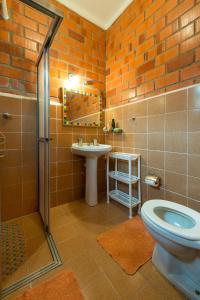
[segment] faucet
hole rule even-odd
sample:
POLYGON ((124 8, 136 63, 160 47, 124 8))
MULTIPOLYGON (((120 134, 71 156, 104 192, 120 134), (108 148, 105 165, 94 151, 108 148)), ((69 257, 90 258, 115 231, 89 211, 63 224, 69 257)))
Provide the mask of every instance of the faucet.
POLYGON ((94 146, 98 146, 98 142, 96 137, 94 140, 93 138, 93 144, 94 146))
POLYGON ((96 137, 94 140, 93 138, 91 142, 88 142, 88 146, 92 145, 97 146, 98 146, 98 142, 96 137))
POLYGON ((81 146, 83 145, 83 138, 81 137, 79 138, 78 139, 78 145, 81 146))

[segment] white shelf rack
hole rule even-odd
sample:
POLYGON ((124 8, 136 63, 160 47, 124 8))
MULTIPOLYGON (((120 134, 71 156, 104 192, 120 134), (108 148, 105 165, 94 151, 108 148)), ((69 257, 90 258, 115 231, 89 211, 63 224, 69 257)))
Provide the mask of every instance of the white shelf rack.
POLYGON ((110 177, 116 180, 120 181, 124 183, 129 184, 130 180, 132 185, 133 184, 137 182, 138 181, 138 177, 132 175, 130 179, 129 176, 129 174, 128 173, 124 173, 119 171, 110 171, 109 173, 109 177, 110 177))
POLYGON ((116 152, 112 152, 107 155, 107 203, 110 203, 110 198, 120 203, 128 208, 129 208, 129 218, 132 218, 132 208, 136 206, 138 206, 138 213, 140 213, 141 203, 141 158, 140 154, 133 154, 116 152), (118 171, 118 160, 123 160, 128 162, 128 173, 118 171), (122 191, 118 189, 118 183, 119 181, 129 185, 129 193, 122 192, 122 191), (132 185, 134 184, 138 184, 138 198, 134 197, 132 194, 132 185), (132 175, 132 170, 133 168, 132 163, 133 161, 137 161, 137 176, 132 175), (109 183, 110 179, 111 178, 115 180, 115 189, 110 191, 109 183), (110 159, 114 159, 115 161, 115 170, 110 170, 110 159))
POLYGON ((109 152, 109 157, 112 158, 120 159, 122 160, 131 161, 129 160, 133 161, 138 159, 139 157, 140 159, 140 154, 136 154, 117 152, 111 152, 110 154, 109 152))

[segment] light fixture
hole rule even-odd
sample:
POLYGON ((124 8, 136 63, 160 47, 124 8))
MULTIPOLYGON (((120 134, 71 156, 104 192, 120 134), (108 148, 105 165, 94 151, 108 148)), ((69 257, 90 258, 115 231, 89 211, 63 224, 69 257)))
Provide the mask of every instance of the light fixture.
POLYGON ((67 79, 64 83, 64 87, 71 90, 78 89, 78 88, 80 85, 80 77, 78 75, 70 74, 68 76, 68 81, 67 79))

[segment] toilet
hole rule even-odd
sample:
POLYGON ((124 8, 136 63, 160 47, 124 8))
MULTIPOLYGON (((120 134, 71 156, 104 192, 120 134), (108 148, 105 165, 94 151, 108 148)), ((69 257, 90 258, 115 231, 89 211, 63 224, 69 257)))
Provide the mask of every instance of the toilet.
POLYGON ((156 242, 157 242, 153 252, 152 261, 156 267, 167 279, 188 297, 195 300, 200 300, 200 213, 182 205, 170 201, 156 199, 150 200, 144 203, 141 209, 141 215, 146 227, 156 242))

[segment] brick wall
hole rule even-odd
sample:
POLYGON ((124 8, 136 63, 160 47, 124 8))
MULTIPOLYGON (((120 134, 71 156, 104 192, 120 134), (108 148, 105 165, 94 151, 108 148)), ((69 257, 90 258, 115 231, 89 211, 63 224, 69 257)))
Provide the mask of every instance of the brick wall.
POLYGON ((105 91, 105 31, 71 11, 62 5, 54 1, 50 1, 59 9, 63 11, 65 17, 57 34, 53 43, 51 52, 50 71, 51 83, 50 87, 51 91, 51 96, 58 97, 58 88, 63 86, 63 80, 66 80, 68 74, 71 73, 79 75, 82 80, 95 80, 94 84, 90 88, 93 90, 100 90, 105 91))
POLYGON ((15 0, 9 0, 8 4, 10 19, 6 21, 1 18, 0 19, 0 91, 5 92, 9 92, 17 94, 34 94, 36 90, 36 71, 35 64, 41 45, 45 39, 45 35, 48 29, 50 18, 42 14, 15 0))
MULTIPOLYGON (((10 19, 6 21, 0 18, 0 92, 16 94, 20 95, 17 99, 13 96, 6 97, 6 105, 3 105, 4 101, 2 96, 0 110, 10 112, 14 117, 9 121, 0 120, 0 131, 6 135, 7 145, 6 157, 0 161, 0 169, 4 171, 1 177, 4 187, 2 191, 2 207, 4 220, 21 216, 36 210, 38 205, 36 197, 36 175, 35 170, 36 166, 35 155, 36 148, 35 137, 35 123, 32 122, 35 117, 35 100, 27 102, 33 105, 25 112, 21 95, 29 96, 35 94, 36 88, 36 71, 35 64, 51 20, 42 14, 15 0, 8 0, 10 19), (18 106, 22 108, 22 112, 17 110, 18 106), (28 137, 29 143, 23 143, 28 137)), ((100 89, 104 92, 105 48, 105 32, 101 29, 87 21, 60 4, 52 1, 64 14, 64 19, 50 51, 50 79, 51 95, 56 101, 59 93, 59 88, 63 86, 63 80, 67 79, 68 73, 73 73, 81 76, 81 81, 88 80, 95 80, 94 84, 87 91, 100 89)), ((81 134, 86 142, 98 137, 99 142, 104 143, 105 139, 101 131, 95 128, 62 127, 62 121, 61 106, 51 105, 51 131, 53 139, 51 143, 51 174, 51 205, 53 206, 84 197, 84 161, 76 156, 72 156, 70 148, 72 141, 76 141, 81 134)), ((105 189, 105 177, 104 160, 100 160, 98 168, 98 179, 99 193, 105 189)))
MULTIPOLYGON (((81 81, 88 80, 94 80, 94 84, 88 87, 86 91, 95 93, 98 90, 105 91, 105 32, 101 29, 68 9, 55 1, 50 1, 59 9, 63 11, 64 15, 64 19, 52 45, 51 49, 50 70, 50 95, 56 99, 59 97, 59 88, 63 85, 63 81, 67 79, 68 74, 72 73, 80 76, 81 81)), ((83 137, 84 142, 90 141, 97 137, 99 142, 104 143, 105 138, 101 129, 91 128, 67 127, 62 125, 62 106, 56 106, 51 105, 51 131, 53 139, 51 146, 51 205, 54 206, 85 197, 84 196, 85 178, 85 173, 84 160, 79 157, 72 155, 70 147, 73 142, 77 142, 78 137, 83 137)), ((105 161, 103 159, 99 161, 98 170, 98 192, 105 191, 105 161)))
POLYGON ((106 81, 107 103, 108 107, 117 105, 128 102, 128 98, 138 99, 193 84, 199 82, 200 76, 200 2, 195 0, 185 0, 181 1, 175 0, 135 0, 110 28, 107 30, 107 39, 106 50, 107 54, 106 67, 106 81))
MULTIPOLYGON (((36 72, 35 64, 40 49, 52 19, 44 15, 15 0, 10 0, 8 3, 10 19, 6 21, 0 18, 0 91, 16 93, 31 94, 35 94, 36 72)), ((55 1, 50 1, 64 13, 64 19, 53 43, 50 55, 50 72, 51 82, 50 86, 51 92, 51 96, 58 97, 58 89, 63 86, 63 80, 67 79, 68 73, 79 74, 83 80, 96 80, 92 89, 100 89, 104 92, 105 71, 105 32, 101 29, 71 11, 67 8, 55 1)))
MULTIPOLYGON (((196 166, 200 158, 199 135, 200 129, 199 86, 187 88, 191 85, 200 82, 200 1, 190 0, 179 1, 175 0, 135 0, 108 30, 106 40, 106 98, 107 102, 106 123, 110 123, 113 117, 123 130, 122 134, 115 134, 109 133, 106 137, 106 143, 111 144, 114 151, 137 153, 141 153, 142 195, 142 202, 152 199, 167 199, 190 207, 200 212, 200 192, 199 188, 200 182, 196 166), (147 186, 144 182, 145 175, 154 174, 161 178, 161 187, 157 189, 147 186), (183 90, 174 91, 183 87, 183 90)), ((137 196, 137 187, 132 190, 137 196)), ((120 186, 121 189, 127 191, 125 186, 120 186)))
MULTIPOLYGON (((200 35, 200 4, 198 0, 170 0, 166 1, 162 0, 135 0, 128 8, 106 32, 107 38, 106 78, 107 104, 109 106, 125 102, 131 97, 136 98, 159 93, 194 83, 199 81, 200 35)), ((9 21, 0 20, 1 31, 0 36, 0 90, 7 91, 30 93, 35 93, 35 70, 34 63, 37 57, 39 49, 49 25, 50 19, 15 0, 8 1, 11 17, 9 21)), ((95 86, 104 90, 105 48, 105 32, 99 28, 53 0, 51 2, 64 12, 64 20, 52 46, 51 53, 51 96, 58 97, 58 87, 63 86, 63 80, 66 80, 68 73, 74 73, 88 79, 96 80, 95 86)))
MULTIPOLYGON (((62 5, 52 0, 51 2, 64 12, 64 19, 52 45, 50 62, 51 96, 58 99, 58 90, 63 84, 63 80, 66 80, 68 73, 79 74, 83 79, 96 80, 91 90, 98 89, 105 90, 105 61, 106 63, 106 77, 107 107, 116 106, 127 103, 130 97, 135 100, 199 82, 200 54, 200 0, 186 0, 182 1, 174 0, 135 0, 111 27, 106 32, 79 16, 62 5), (105 58, 105 39, 107 44, 105 58)), ((0 91, 22 94, 34 94, 36 76, 34 64, 48 28, 50 19, 32 10, 16 0, 8 0, 11 17, 8 21, 0 20, 0 91)), ((71 155, 70 148, 71 142, 82 134, 86 141, 98 135, 100 141, 104 142, 104 137, 99 129, 63 127, 59 106, 51 108, 51 125, 53 141, 51 147, 51 195, 52 205, 61 204, 83 196, 84 177, 83 172, 83 161, 71 155)), ((140 151, 145 161, 145 151, 152 153, 143 143, 144 136, 137 132, 138 128, 133 128, 121 136, 109 135, 107 142, 112 143, 118 148, 123 143, 123 151, 140 151), (131 144, 134 137, 134 144, 131 144)), ((104 161, 102 161, 99 169, 100 191, 105 187, 104 174, 104 161)), ((126 113, 123 119, 122 128, 128 126, 126 113)), ((187 197, 197 200, 196 196, 191 196, 188 193, 187 197)), ((115 111, 107 118, 115 117, 115 111)), ((161 159, 156 158, 155 162, 162 163, 161 159)), ((119 126, 121 119, 116 116, 119 126)), ((163 139, 162 131, 159 138, 163 139)), ((133 109, 130 114, 135 114, 133 109)), ((194 155, 199 157, 199 152, 194 155)))
MULTIPOLYGON (((136 98, 154 94, 189 85, 199 81, 200 35, 200 4, 198 0, 184 0, 152 1, 136 0, 128 8, 106 32, 107 38, 106 78, 107 104, 109 106, 125 102, 131 97, 136 98)), ((39 14, 17 1, 10 0, 9 5, 11 17, 9 21, 0 20, 1 31, 0 36, 0 91, 5 90, 31 93, 35 93, 35 70, 34 63, 37 57, 40 46, 44 39, 50 20, 46 16, 39 14)), ((58 87, 63 86, 63 80, 66 80, 68 73, 74 73, 88 79, 96 80, 95 86, 104 90, 105 48, 105 32, 101 29, 89 22, 55 1, 50 1, 64 12, 64 20, 52 46, 51 53, 51 96, 58 97, 58 87)))

